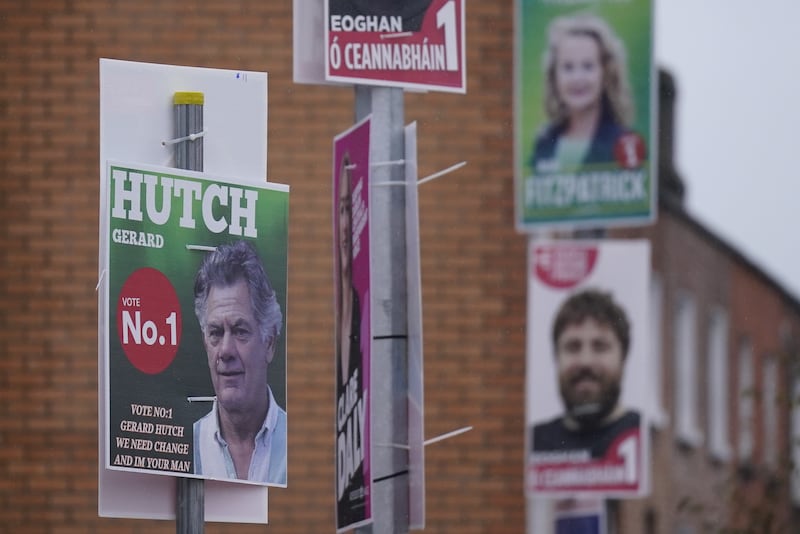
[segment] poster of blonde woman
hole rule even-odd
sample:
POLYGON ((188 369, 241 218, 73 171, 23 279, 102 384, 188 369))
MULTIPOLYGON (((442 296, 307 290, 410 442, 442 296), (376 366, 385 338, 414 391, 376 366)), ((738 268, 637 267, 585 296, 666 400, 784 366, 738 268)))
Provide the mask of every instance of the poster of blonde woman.
POLYGON ((577 228, 647 224, 653 219, 656 186, 653 168, 655 115, 653 111, 652 22, 652 0, 588 0, 584 2, 561 2, 553 0, 517 0, 515 68, 515 156, 517 227, 523 232, 545 227, 577 228))

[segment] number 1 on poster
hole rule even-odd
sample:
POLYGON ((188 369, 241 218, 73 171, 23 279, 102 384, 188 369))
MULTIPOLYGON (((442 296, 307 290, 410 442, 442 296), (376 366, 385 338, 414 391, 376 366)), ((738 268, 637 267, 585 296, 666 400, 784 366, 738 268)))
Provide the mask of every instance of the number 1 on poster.
POLYGON ((446 3, 437 13, 437 28, 444 28, 446 63, 447 70, 452 71, 458 70, 458 56, 456 26, 456 15, 455 2, 452 0, 446 3))
POLYGON ((618 452, 624 461, 625 473, 625 483, 635 483, 638 478, 637 468, 638 438, 637 436, 632 436, 627 438, 619 445, 618 452))
MULTIPOLYGON (((159 345, 164 345, 167 341, 163 335, 158 336, 158 327, 153 321, 147 320, 142 324, 140 311, 135 311, 132 319, 128 310, 123 310, 122 314, 123 322, 123 344, 127 345, 132 338, 133 343, 139 345, 143 340, 146 345, 154 345, 157 340, 159 345)), ((169 344, 173 346, 177 345, 177 340, 176 319, 177 315, 174 311, 165 319, 165 323, 169 326, 170 337, 169 344)))

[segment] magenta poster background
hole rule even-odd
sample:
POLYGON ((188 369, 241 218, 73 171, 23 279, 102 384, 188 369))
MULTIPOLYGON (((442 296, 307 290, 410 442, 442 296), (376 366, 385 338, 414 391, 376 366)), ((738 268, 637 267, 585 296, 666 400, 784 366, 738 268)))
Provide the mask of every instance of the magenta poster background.
POLYGON ((336 399, 336 487, 337 501, 336 518, 337 532, 372 522, 371 498, 370 441, 370 357, 371 351, 370 302, 369 195, 369 173, 370 121, 368 117, 334 139, 333 162, 333 211, 335 311, 336 399))

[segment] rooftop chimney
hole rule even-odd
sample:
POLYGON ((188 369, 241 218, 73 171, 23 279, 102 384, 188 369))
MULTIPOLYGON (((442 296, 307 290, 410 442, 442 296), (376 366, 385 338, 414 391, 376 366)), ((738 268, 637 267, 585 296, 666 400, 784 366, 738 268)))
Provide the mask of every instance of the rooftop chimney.
POLYGON ((659 127, 657 136, 658 142, 658 168, 659 194, 661 199, 675 205, 682 205, 685 193, 685 186, 675 167, 674 156, 674 137, 676 89, 674 79, 671 74, 660 68, 658 74, 659 91, 658 106, 659 127))

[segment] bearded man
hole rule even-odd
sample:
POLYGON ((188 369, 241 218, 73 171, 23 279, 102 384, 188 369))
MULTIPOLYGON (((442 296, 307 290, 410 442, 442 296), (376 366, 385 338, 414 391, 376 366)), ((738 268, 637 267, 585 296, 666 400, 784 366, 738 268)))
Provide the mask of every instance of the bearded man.
POLYGON ((563 415, 532 427, 533 453, 561 451, 577 453, 595 459, 602 458, 622 437, 640 428, 640 414, 624 407, 620 401, 621 386, 625 362, 630 344, 630 323, 624 310, 614 302, 610 294, 594 289, 587 289, 574 294, 563 303, 554 320, 552 334, 559 388, 565 411, 563 415))

